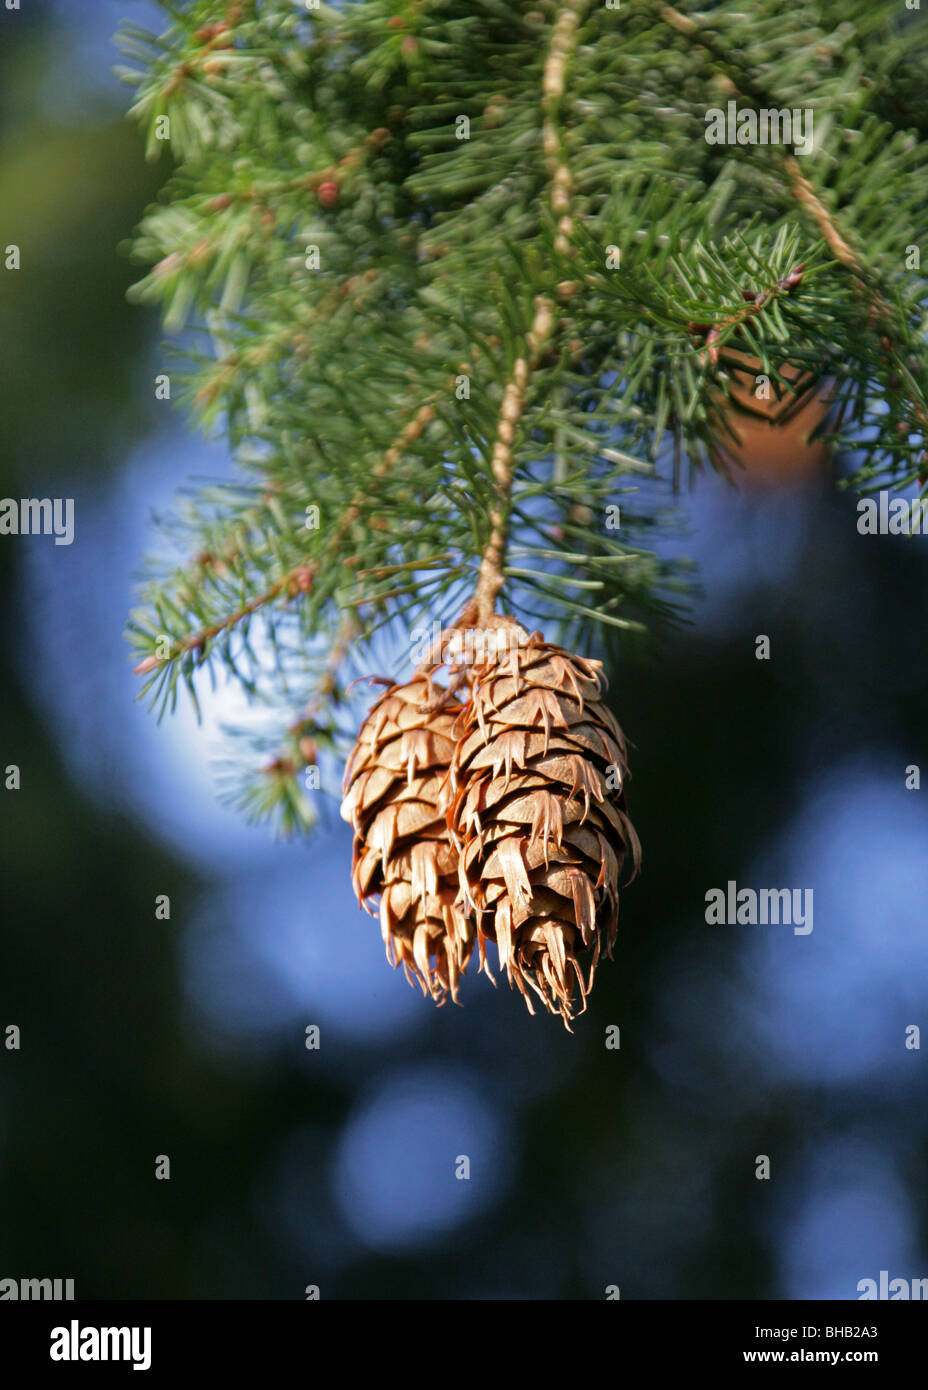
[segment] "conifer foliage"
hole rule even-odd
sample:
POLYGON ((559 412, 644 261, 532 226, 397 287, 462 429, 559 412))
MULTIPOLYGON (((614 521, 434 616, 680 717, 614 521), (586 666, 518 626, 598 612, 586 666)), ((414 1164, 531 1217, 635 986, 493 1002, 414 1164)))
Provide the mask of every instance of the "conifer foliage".
POLYGON ((453 993, 468 950, 494 938, 510 976, 568 1012, 576 948, 610 944, 619 853, 638 854, 618 791, 603 793, 607 764, 624 768, 624 748, 588 659, 569 654, 652 627, 685 602, 685 577, 662 556, 660 536, 682 470, 726 466, 754 375, 780 396, 826 397, 829 410, 811 412, 832 457, 850 461, 844 482, 862 489, 928 487, 926 287, 921 265, 928 215, 928 25, 900 0, 763 0, 674 6, 655 0, 349 0, 334 7, 297 0, 195 0, 165 6, 163 34, 122 33, 134 103, 152 158, 167 149, 173 168, 130 248, 145 270, 133 294, 160 309, 176 353, 166 370, 199 425, 226 433, 240 473, 235 484, 202 485, 178 505, 128 627, 138 669, 153 705, 171 707, 183 683, 196 699, 201 669, 226 670, 280 717, 257 769, 235 790, 248 812, 295 830, 314 819, 305 774, 347 750, 358 734, 346 683, 389 651, 389 688, 368 718, 349 776, 347 813, 378 859, 361 850, 354 870, 363 897, 380 890, 387 942, 431 994, 453 993), (433 704, 437 664, 403 685, 411 632, 466 617, 485 632, 517 619, 530 639, 514 667, 452 672, 463 705, 433 704), (446 807, 430 759, 381 763, 408 743, 422 750, 445 741, 454 722, 446 807), (521 738, 517 791, 497 760, 521 738), (430 844, 427 866, 402 828, 411 815, 430 844), (518 856, 501 826, 528 826, 518 856), (447 902, 452 866, 460 893, 447 902))

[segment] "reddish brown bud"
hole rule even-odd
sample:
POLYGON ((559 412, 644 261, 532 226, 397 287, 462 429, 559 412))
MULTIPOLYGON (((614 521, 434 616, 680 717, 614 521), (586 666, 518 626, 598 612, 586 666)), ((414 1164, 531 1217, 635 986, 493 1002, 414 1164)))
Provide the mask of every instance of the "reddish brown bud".
POLYGON ((290 577, 288 588, 291 597, 299 592, 308 592, 311 587, 314 576, 314 568, 309 565, 304 565, 297 568, 290 577))
POLYGON ((337 204, 339 192, 338 184, 333 179, 327 179, 319 184, 317 190, 317 196, 322 206, 326 208, 332 208, 337 204))
POLYGON ((295 764, 291 759, 283 757, 279 757, 268 764, 262 769, 266 774, 284 777, 289 777, 293 775, 295 771, 295 764))
POLYGON ((140 675, 144 675, 157 668, 161 663, 161 658, 154 654, 147 657, 137 664, 133 669, 133 674, 140 675))
POLYGON ((199 42, 203 44, 210 43, 216 38, 227 30, 228 26, 225 22, 217 22, 219 23, 208 24, 203 26, 195 32, 194 38, 199 42))

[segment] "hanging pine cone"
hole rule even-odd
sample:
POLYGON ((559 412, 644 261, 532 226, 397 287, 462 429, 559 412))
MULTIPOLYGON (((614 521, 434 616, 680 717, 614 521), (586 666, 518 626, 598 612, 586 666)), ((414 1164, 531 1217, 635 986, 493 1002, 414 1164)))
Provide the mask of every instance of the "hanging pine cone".
POLYGON ((641 848, 626 813, 622 785, 626 770, 626 743, 617 722, 601 700, 601 663, 574 656, 525 632, 510 620, 499 620, 508 642, 471 672, 471 697, 454 727, 458 739, 450 769, 454 794, 447 823, 459 852, 460 909, 475 911, 481 968, 488 973, 484 941, 496 942, 501 964, 534 1013, 529 989, 568 1025, 574 1013, 575 986, 579 986, 582 1013, 600 955, 610 956, 617 930, 619 876, 626 851, 637 870, 641 848))
POLYGON ((454 748, 452 729, 461 707, 426 675, 418 675, 406 685, 392 685, 374 704, 362 726, 356 746, 346 766, 341 814, 355 829, 352 881, 360 903, 373 915, 371 900, 380 894, 380 922, 387 955, 394 968, 401 964, 410 983, 416 981, 440 1005, 449 995, 456 1000, 459 976, 472 952, 473 930, 457 907, 457 856, 445 823, 448 766, 454 748))

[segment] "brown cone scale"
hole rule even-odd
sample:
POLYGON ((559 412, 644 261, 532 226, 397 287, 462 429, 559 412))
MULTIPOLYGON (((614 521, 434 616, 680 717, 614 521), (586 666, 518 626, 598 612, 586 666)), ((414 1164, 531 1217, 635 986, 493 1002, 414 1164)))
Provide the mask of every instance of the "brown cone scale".
POLYGON ((462 707, 427 676, 418 674, 406 685, 391 685, 372 706, 347 765, 343 787, 342 817, 351 823, 355 832, 352 881, 361 904, 372 913, 371 901, 379 895, 379 916, 388 959, 439 1004, 457 996, 458 982, 473 948, 473 929, 457 906, 457 855, 445 823, 449 765, 455 746, 453 727, 462 707))
POLYGON ((455 746, 451 764, 452 799, 446 820, 458 853, 459 910, 474 913, 481 965, 488 972, 485 941, 495 942, 502 967, 534 1013, 532 994, 569 1025, 578 998, 583 1011, 600 955, 610 956, 617 932, 619 876, 626 853, 637 869, 641 849, 626 812, 623 787, 627 766, 626 744, 620 728, 602 700, 601 663, 581 658, 526 634, 509 621, 498 620, 510 640, 471 672, 470 699, 454 723, 455 746))

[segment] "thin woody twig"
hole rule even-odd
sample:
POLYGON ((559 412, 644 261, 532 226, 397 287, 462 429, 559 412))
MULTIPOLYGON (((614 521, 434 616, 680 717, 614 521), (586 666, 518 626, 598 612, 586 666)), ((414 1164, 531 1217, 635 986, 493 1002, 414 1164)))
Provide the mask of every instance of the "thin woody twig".
POLYGON ((211 196, 205 204, 207 210, 211 212, 223 210, 234 202, 250 202, 260 206, 268 199, 302 191, 315 191, 324 183, 342 178, 353 172, 363 164, 369 152, 378 152, 392 137, 392 131, 387 127, 379 127, 367 135, 362 142, 325 169, 306 174, 301 174, 277 184, 252 186, 236 193, 224 193, 211 196))
POLYGON ((726 330, 737 327, 761 312, 770 301, 789 293, 801 283, 805 266, 803 261, 778 279, 773 286, 759 292, 743 291, 743 298, 747 301, 744 307, 717 324, 689 323, 688 327, 691 332, 706 334, 706 349, 702 359, 707 355, 713 366, 719 362, 719 341, 726 330))
MULTIPOLYGON (((318 570, 318 562, 304 562, 288 571, 264 591, 236 609, 216 623, 190 634, 176 642, 169 656, 150 655, 132 669, 134 674, 146 675, 165 662, 181 656, 186 652, 199 650, 208 642, 282 595, 292 597, 301 592, 308 592, 318 570)), ((377 479, 389 473, 408 445, 421 436, 435 415, 433 402, 439 397, 437 392, 420 407, 372 471, 377 479)), ((359 489, 328 541, 328 549, 339 545, 361 513, 367 489, 359 489)))
POLYGON ((495 610, 496 601, 504 581, 503 568, 508 539, 510 502, 513 472, 512 447, 523 410, 526 391, 531 373, 550 337, 554 326, 553 310, 550 301, 540 296, 535 301, 535 315, 527 340, 530 352, 516 360, 510 380, 505 388, 491 461, 492 474, 496 485, 496 500, 490 512, 490 537, 484 550, 475 593, 478 621, 485 622, 490 620, 495 610))
MULTIPOLYGON (((490 513, 490 534, 482 558, 475 594, 477 621, 491 621, 504 580, 504 564, 508 540, 513 474, 513 448, 531 374, 558 327, 551 301, 541 295, 534 300, 534 319, 525 340, 528 351, 517 359, 503 395, 491 461, 496 497, 490 513)), ((588 0, 569 0, 558 11, 543 72, 543 106, 542 145, 550 176, 551 208, 557 219, 555 249, 562 254, 569 253, 573 224, 571 204, 573 180, 556 117, 564 93, 567 64, 576 42, 577 32, 588 0)))

